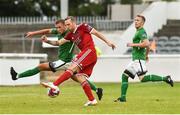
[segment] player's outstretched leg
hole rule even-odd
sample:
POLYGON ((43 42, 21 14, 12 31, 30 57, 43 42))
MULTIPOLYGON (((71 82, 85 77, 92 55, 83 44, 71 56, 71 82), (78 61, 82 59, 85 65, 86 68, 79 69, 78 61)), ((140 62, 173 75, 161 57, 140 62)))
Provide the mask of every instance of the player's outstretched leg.
POLYGON ((17 73, 14 69, 13 67, 10 68, 10 72, 12 79, 13 80, 17 80, 18 78, 17 77, 17 73))
POLYGON ((22 78, 31 76, 35 75, 40 72, 39 68, 37 67, 36 67, 32 69, 30 69, 18 74, 14 69, 15 68, 11 67, 10 70, 11 75, 13 80, 17 80, 18 78, 22 78))
POLYGON ((163 81, 167 83, 171 86, 173 87, 173 81, 169 75, 164 77, 157 75, 152 74, 150 75, 145 75, 143 79, 140 81, 143 82, 153 81, 154 82, 159 81, 163 81))

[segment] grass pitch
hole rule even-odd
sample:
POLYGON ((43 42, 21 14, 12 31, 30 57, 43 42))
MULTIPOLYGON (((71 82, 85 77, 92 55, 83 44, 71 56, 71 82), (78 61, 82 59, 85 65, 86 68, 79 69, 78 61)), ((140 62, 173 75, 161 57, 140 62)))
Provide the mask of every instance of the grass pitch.
MULTIPOLYGON (((120 83, 96 83, 97 87, 102 87, 104 90, 104 95, 102 101, 97 101, 99 102, 97 106, 84 107, 83 105, 87 100, 84 94, 82 89, 79 84, 72 82, 68 83, 64 83, 60 88, 61 92, 57 98, 51 98, 46 95, 47 90, 40 85, 32 86, 5 87, 0 86, 0 114, 59 114, 116 114, 157 114, 176 114, 180 113, 180 83, 175 83, 175 86, 173 88, 165 83, 130 83, 128 90, 127 97, 127 103, 116 103, 112 101, 119 96, 120 92, 120 83)), ((97 97, 95 93, 93 94, 97 97)))

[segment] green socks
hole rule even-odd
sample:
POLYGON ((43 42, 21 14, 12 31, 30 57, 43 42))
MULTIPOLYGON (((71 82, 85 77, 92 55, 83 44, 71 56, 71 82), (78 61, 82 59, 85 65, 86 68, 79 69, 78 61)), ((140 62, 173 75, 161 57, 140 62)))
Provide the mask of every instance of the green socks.
POLYGON ((126 94, 128 87, 128 77, 124 74, 123 73, 122 78, 121 91, 121 99, 127 100, 126 99, 126 94))
POLYGON ((28 77, 36 74, 40 72, 40 71, 36 66, 36 68, 28 70, 22 73, 18 74, 18 78, 28 77))
POLYGON ((162 77, 157 75, 152 75, 154 74, 150 75, 145 75, 143 79, 140 81, 142 82, 154 81, 152 82, 156 81, 166 81, 168 79, 166 77, 162 77))
POLYGON ((88 80, 87 80, 92 90, 96 92, 97 88, 96 88, 95 84, 94 84, 88 80))
MULTIPOLYGON (((126 100, 126 94, 128 87, 128 75, 127 77, 124 73, 122 76, 121 92, 121 98, 120 96, 121 100, 126 100)), ((153 75, 148 75, 144 76, 144 77, 141 81, 141 82, 154 81, 166 81, 167 79, 167 77, 157 76, 159 75, 155 75, 151 74, 153 75)))

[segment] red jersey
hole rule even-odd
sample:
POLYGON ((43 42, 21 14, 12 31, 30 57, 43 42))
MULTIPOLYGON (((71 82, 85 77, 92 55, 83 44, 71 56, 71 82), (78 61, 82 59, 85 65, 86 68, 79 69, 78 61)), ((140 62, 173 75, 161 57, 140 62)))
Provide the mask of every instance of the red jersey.
POLYGON ((78 25, 75 31, 74 32, 70 32, 66 35, 64 39, 69 40, 73 42, 78 46, 81 51, 86 49, 89 48, 95 50, 94 42, 93 41, 91 34, 91 32, 93 28, 87 24, 85 23, 81 23, 83 24, 78 25))

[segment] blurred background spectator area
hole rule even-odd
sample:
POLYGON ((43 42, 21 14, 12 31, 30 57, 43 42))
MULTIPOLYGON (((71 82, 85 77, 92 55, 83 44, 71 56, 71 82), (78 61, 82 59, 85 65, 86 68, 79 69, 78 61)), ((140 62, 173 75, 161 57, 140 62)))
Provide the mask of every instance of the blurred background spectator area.
POLYGON ((67 10, 66 9, 67 15, 75 16, 78 23, 86 22, 87 23, 99 30, 106 36, 116 42, 118 45, 117 51, 113 52, 113 53, 105 47, 96 41, 95 42, 102 51, 102 55, 107 55, 111 54, 115 55, 120 54, 130 54, 132 50, 122 45, 132 39, 133 31, 135 31, 133 25, 133 18, 138 14, 143 14, 147 19, 145 26, 149 36, 150 41, 155 41, 155 51, 151 53, 160 54, 180 54, 180 8, 180 1, 176 0, 114 0, 50 0, 1 0, 0 3, 0 53, 46 53, 51 56, 47 57, 50 61, 56 59, 57 48, 43 48, 40 40, 38 38, 41 36, 37 36, 31 40, 24 38, 24 33, 41 29, 54 27, 54 21, 58 19, 63 18, 62 15, 63 9, 60 8, 66 6, 67 10), (65 1, 67 3, 64 5, 63 5, 65 1))

